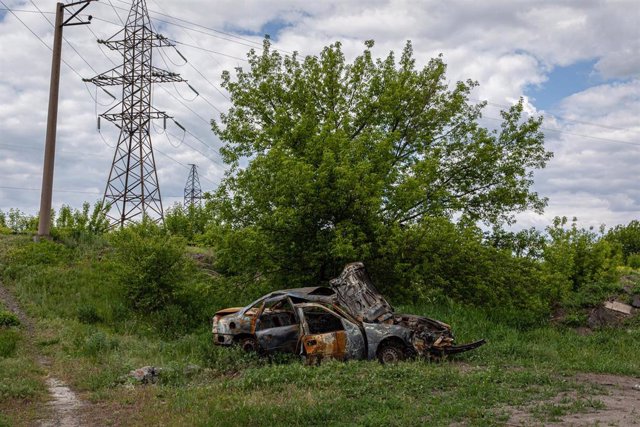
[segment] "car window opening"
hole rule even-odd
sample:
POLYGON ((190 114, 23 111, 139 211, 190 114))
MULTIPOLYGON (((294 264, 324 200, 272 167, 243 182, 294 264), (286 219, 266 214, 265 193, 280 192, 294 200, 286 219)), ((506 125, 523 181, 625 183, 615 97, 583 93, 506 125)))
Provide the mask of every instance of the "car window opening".
POLYGON ((311 334, 318 334, 329 333, 339 331, 343 331, 344 327, 341 320, 331 313, 316 307, 304 308, 304 315, 311 334))
POLYGON ((273 328, 293 325, 297 323, 293 310, 289 302, 285 298, 273 301, 267 301, 256 328, 258 330, 263 330, 273 328))

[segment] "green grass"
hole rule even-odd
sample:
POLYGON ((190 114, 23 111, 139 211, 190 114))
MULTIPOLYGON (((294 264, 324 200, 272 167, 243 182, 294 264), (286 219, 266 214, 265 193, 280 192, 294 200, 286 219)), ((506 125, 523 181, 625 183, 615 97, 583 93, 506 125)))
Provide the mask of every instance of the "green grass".
MULTIPOLYGON (((20 328, 19 322, 0 322, 0 426, 11 425, 29 424, 35 420, 45 396, 46 390, 43 381, 43 373, 34 359, 33 355, 25 341, 24 331, 20 328)), ((0 313, 7 313, 4 308, 0 301, 0 313)), ((8 315, 4 318, 15 318, 8 315)))
MULTIPOLYGON (((118 266, 107 245, 67 247, 54 243, 34 244, 24 238, 0 237, 0 277, 36 322, 35 349, 52 360, 51 370, 79 393, 83 399, 96 403, 103 416, 114 425, 266 425, 448 425, 456 421, 472 425, 498 425, 507 421, 509 408, 524 408, 542 422, 556 419, 564 414, 598 409, 597 390, 586 390, 572 379, 576 372, 588 372, 635 375, 640 371, 640 327, 595 332, 585 337, 568 328, 518 326, 512 314, 501 314, 453 304, 400 307, 400 311, 430 316, 451 324, 459 343, 485 338, 489 341, 481 348, 440 363, 413 361, 389 367, 366 361, 324 363, 318 367, 305 367, 297 358, 279 357, 271 360, 212 345, 208 320, 198 326, 170 331, 175 314, 159 313, 152 315, 130 311, 123 286, 118 280, 118 266), (125 376, 130 370, 148 365, 163 367, 157 386, 135 385, 125 376), (560 395, 568 396, 559 401, 555 398, 560 395)), ((0 385, 9 389, 5 403, 23 399, 39 399, 43 392, 39 368, 24 354, 23 333, 16 327, 0 337, 8 358, 0 358, 0 385)), ((223 306, 247 304, 261 289, 233 292, 205 274, 195 274, 189 283, 194 293, 201 292, 206 318, 223 306)))

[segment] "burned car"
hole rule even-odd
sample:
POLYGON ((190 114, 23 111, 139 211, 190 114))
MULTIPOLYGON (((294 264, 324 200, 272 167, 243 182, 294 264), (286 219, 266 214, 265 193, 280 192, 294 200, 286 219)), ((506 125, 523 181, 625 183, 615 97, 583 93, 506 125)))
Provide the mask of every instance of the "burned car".
POLYGON ((377 359, 383 363, 391 363, 415 356, 435 358, 471 350, 485 344, 484 339, 465 345, 455 345, 450 326, 437 320, 419 316, 395 313, 393 307, 377 292, 362 263, 347 264, 341 275, 330 282, 330 287, 312 287, 275 291, 242 308, 230 308, 217 312, 213 319, 213 339, 215 344, 222 345, 238 344, 247 351, 257 351, 261 353, 287 352, 301 355, 311 364, 326 358, 343 360, 356 359, 377 359))

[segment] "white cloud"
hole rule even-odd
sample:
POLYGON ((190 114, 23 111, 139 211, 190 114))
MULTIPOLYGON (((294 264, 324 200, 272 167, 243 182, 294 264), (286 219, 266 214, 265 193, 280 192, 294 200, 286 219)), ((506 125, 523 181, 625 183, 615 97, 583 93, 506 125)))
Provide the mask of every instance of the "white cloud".
MULTIPOLYGON (((576 135, 640 142, 639 106, 640 84, 637 78, 640 68, 640 11, 635 0, 609 1, 543 1, 399 0, 302 2, 291 0, 223 0, 213 3, 208 0, 148 0, 148 8, 211 28, 245 32, 242 41, 217 32, 216 38, 160 22, 155 23, 168 38, 242 58, 251 45, 259 49, 262 37, 245 34, 258 34, 268 22, 287 22, 276 38, 276 48, 315 55, 325 45, 340 39, 349 58, 362 51, 365 39, 376 39, 375 55, 401 50, 406 40, 412 40, 418 62, 423 64, 442 51, 451 81, 472 78, 481 84, 474 96, 504 105, 519 99, 527 87, 543 85, 553 68, 587 60, 596 60, 595 72, 606 78, 624 78, 626 82, 600 85, 569 97, 560 104, 559 115, 571 122, 549 117, 545 126, 569 133, 548 132, 548 146, 557 154, 546 170, 537 173, 536 189, 551 200, 545 216, 522 215, 522 225, 539 224, 556 215, 579 216, 587 222, 623 223, 638 216, 639 197, 634 178, 638 176, 639 147, 581 137, 576 135)), ((0 154, 0 186, 39 188, 49 83, 50 52, 9 13, 0 22, 0 154)), ((96 132, 95 104, 76 75, 63 65, 55 188, 102 193, 113 153, 96 132)), ((160 133, 153 136, 162 195, 180 196, 189 170, 161 154, 165 153, 183 164, 198 163, 204 189, 211 189, 223 174, 223 166, 206 158, 218 158, 216 153, 187 135, 183 144, 175 147, 160 133)), ((187 106, 156 88, 153 101, 211 146, 221 146, 209 129, 208 120, 218 114, 204 99, 184 101, 171 85, 165 86, 187 106)), ((221 70, 247 65, 242 61, 179 44, 179 50, 212 82, 219 85, 221 70)), ((67 27, 64 34, 98 73, 112 67, 87 28, 67 27)), ((201 94, 224 112, 230 103, 203 78, 170 49, 166 51, 171 69, 182 74, 201 94)), ((90 27, 102 39, 117 31, 118 18, 107 1, 94 3, 89 7, 96 18, 90 27)), ((39 204, 39 191, 0 190, 0 210, 15 206, 35 213, 39 204)), ((51 26, 38 14, 20 13, 19 17, 49 44, 52 38, 51 26)), ((65 43, 63 58, 85 78, 95 74, 65 43)), ((98 199, 87 194, 55 193, 54 207, 66 202, 77 206, 85 199, 98 199)), ((118 136, 112 125, 102 122, 102 133, 113 146, 118 136)), ((19 0, 4 1, 12 8, 33 9, 32 3, 19 0)), ((54 2, 35 0, 38 6, 49 13, 54 7, 54 2)), ((188 99, 194 96, 186 86, 179 86, 179 94, 188 99)), ((535 100, 527 100, 527 112, 537 112, 535 100)), ((486 115, 497 117, 497 108, 490 106, 486 115)), ((111 0, 116 7, 128 8, 121 0, 111 0)), ((101 104, 111 100, 98 91, 101 104)), ((170 126, 170 133, 182 134, 176 127, 170 126)), ((115 62, 119 56, 104 49, 115 62)), ((156 54, 157 66, 165 66, 156 54)), ((178 199, 165 199, 165 206, 178 199)), ((117 10, 124 20, 127 12, 117 10)), ((154 15, 164 21, 172 18, 154 15)))

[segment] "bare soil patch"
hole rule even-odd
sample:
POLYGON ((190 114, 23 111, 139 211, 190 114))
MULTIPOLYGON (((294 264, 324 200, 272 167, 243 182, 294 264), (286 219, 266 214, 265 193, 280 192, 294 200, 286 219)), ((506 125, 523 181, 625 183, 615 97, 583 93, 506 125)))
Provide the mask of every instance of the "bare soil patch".
MULTIPOLYGON (((640 391, 637 386, 640 382, 640 378, 601 374, 577 374, 575 380, 587 388, 592 387, 596 389, 591 397, 597 405, 603 407, 598 409, 587 407, 578 408, 580 412, 560 416, 558 421, 551 421, 545 422, 535 419, 532 413, 533 407, 517 408, 508 408, 511 415, 508 425, 515 426, 559 426, 563 427, 574 426, 612 426, 625 427, 640 426, 640 391)), ((581 402, 575 392, 560 395, 551 401, 542 403, 558 405, 565 401, 581 402)))

